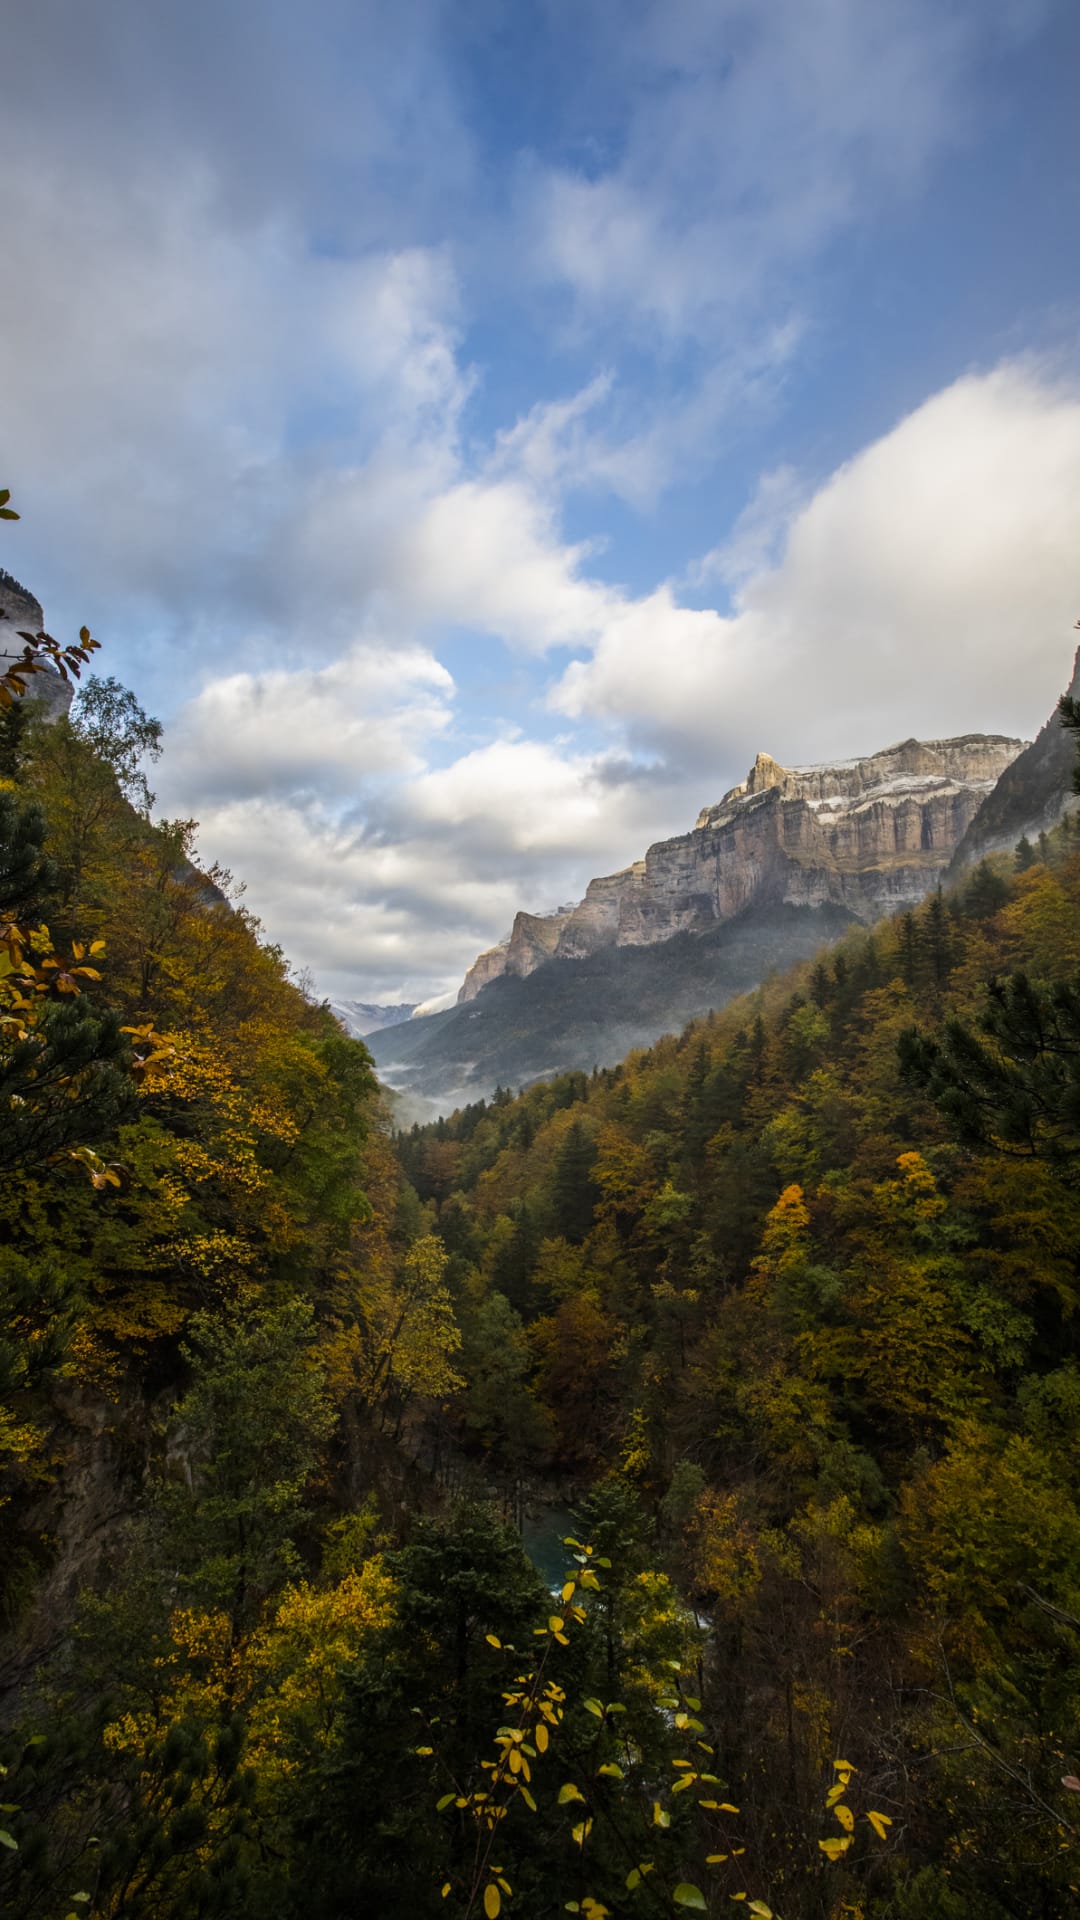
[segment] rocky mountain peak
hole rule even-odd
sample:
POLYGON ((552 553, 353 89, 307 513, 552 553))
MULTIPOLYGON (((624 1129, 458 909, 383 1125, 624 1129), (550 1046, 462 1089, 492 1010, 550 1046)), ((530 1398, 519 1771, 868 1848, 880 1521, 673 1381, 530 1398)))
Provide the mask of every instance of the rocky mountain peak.
POLYGON ((819 765, 788 767, 760 751, 745 780, 701 812, 691 833, 651 846, 643 859, 612 875, 593 880, 580 904, 546 916, 520 912, 508 939, 481 955, 466 976, 458 1000, 470 1001, 491 981, 507 974, 526 976, 550 959, 581 959, 606 946, 653 945, 678 933, 701 932, 757 906, 838 907, 864 921, 920 900, 944 873, 977 810, 1026 743, 1001 735, 970 734, 948 739, 905 740, 863 757, 819 765))

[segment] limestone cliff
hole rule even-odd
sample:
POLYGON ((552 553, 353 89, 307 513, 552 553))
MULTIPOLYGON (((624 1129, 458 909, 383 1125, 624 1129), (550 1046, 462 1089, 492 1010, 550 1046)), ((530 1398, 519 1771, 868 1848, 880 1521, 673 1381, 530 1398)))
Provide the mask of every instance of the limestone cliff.
POLYGON ((865 921, 914 903, 927 893, 947 867, 979 807, 1025 744, 999 735, 972 734, 949 740, 906 741, 860 759, 829 765, 788 768, 761 752, 745 780, 701 813, 692 832, 651 846, 644 859, 617 873, 592 881, 580 904, 545 917, 519 912, 509 940, 481 955, 466 977, 458 999, 471 1000, 488 982, 505 974, 526 976, 549 959, 579 959, 608 946, 650 945, 682 932, 702 932, 755 906, 839 907, 865 921))
MULTIPOLYGON (((0 671, 12 664, 24 652, 24 644, 19 637, 20 630, 37 634, 44 630, 44 616, 40 603, 9 574, 0 568, 0 671)), ((74 688, 57 673, 50 669, 27 677, 25 698, 33 701, 35 713, 52 720, 69 711, 73 698, 74 688)))
POLYGON ((504 941, 480 954, 469 970, 458 996, 459 1000, 470 1000, 491 980, 509 974, 524 976, 532 972, 546 960, 555 957, 568 910, 562 910, 549 915, 535 915, 521 910, 516 915, 511 935, 504 941))

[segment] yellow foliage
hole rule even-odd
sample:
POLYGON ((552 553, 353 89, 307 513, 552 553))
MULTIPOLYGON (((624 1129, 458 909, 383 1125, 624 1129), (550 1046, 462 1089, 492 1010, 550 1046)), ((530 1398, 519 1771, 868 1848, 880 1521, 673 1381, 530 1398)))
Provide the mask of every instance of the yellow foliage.
POLYGON ((698 1502, 696 1523, 695 1582, 721 1604, 733 1605, 743 1601, 760 1583, 762 1570, 753 1532, 743 1512, 738 1495, 706 1491, 698 1502))
POLYGON ((305 1582, 286 1590, 269 1622, 254 1636, 247 1657, 249 1684, 258 1690, 249 1721, 249 1754, 261 1777, 292 1772, 303 1763, 312 1744, 329 1742, 337 1724, 343 1696, 343 1673, 373 1635, 391 1623, 395 1588, 381 1556, 376 1556, 329 1588, 316 1588, 305 1582))

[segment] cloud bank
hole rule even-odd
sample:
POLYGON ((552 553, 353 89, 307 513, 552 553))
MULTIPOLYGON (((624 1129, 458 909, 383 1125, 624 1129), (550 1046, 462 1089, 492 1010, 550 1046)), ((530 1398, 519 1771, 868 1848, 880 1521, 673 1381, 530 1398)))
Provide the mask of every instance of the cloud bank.
MULTIPOLYGON (((525 477, 473 490, 474 540, 462 566, 496 597, 504 631, 549 654, 544 699, 571 729, 588 722, 598 743, 583 752, 573 732, 546 740, 511 734, 447 758, 456 688, 430 652, 366 644, 322 669, 228 676, 184 708, 163 784, 180 802, 202 805, 207 845, 248 877, 276 935, 335 987, 361 977, 372 991, 438 992, 508 925, 517 906, 545 909, 582 890, 588 878, 640 854, 648 840, 681 830, 743 772, 760 747, 789 762, 869 751, 910 734, 1036 730, 1068 675, 1071 620, 1080 599, 1080 390, 1023 361, 964 378, 930 400, 808 494, 768 484, 753 504, 754 533, 703 557, 694 578, 738 577, 734 611, 684 605, 672 581, 636 598, 589 578, 588 557, 526 511, 536 539, 526 567, 500 566, 498 538, 484 545, 490 494, 525 477), (576 657, 560 669, 558 658, 574 634, 576 657), (533 597, 537 577, 559 588, 533 597)), ((410 594, 406 566, 397 596, 384 574, 378 594, 401 618, 438 625, 457 616, 463 570, 431 571, 422 608, 410 594)), ((419 534, 426 541, 445 498, 460 508, 453 484, 419 534)))
MULTIPOLYGON (((850 293, 886 271, 895 224, 927 225, 926 288, 944 274, 935 212, 951 171, 1008 135, 1001 86, 1056 16, 1053 0, 672 0, 495 10, 444 0, 313 0, 308 10, 192 0, 182 9, 42 0, 5 21, 5 222, 0 330, 0 448, 24 515, 2 557, 41 597, 55 631, 90 621, 114 670, 168 723, 157 787, 169 812, 201 815, 205 855, 234 867, 272 935, 328 989, 365 998, 418 998, 448 986, 521 906, 550 907, 694 819, 764 746, 784 759, 859 752, 911 732, 1037 727, 1064 678, 1077 597, 1078 393, 1067 364, 1019 351, 1028 309, 917 385, 897 423, 833 426, 845 395, 826 384, 791 445, 783 423, 803 411, 827 350, 908 362, 913 349, 880 309, 871 342, 846 315, 850 293)), ((991 250, 999 206, 979 206, 991 250)))

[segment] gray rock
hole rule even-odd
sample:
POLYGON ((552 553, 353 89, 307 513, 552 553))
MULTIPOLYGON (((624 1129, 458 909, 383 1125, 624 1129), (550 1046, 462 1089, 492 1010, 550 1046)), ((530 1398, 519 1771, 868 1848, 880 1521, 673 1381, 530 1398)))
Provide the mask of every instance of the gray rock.
MULTIPOLYGON (((44 630, 44 616, 40 603, 7 572, 0 568, 0 673, 24 653, 24 642, 18 637, 21 630, 36 634, 44 630)), ((68 713, 74 694, 74 686, 50 669, 28 676, 25 698, 31 702, 36 716, 52 721, 68 713)))

